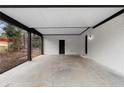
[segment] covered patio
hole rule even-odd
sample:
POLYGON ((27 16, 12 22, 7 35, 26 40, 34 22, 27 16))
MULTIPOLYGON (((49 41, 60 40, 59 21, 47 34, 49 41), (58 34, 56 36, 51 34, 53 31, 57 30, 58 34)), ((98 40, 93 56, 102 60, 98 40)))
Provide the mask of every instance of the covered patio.
MULTIPOLYGON (((123 58, 124 52, 124 42, 124 6, 78 6, 67 6, 69 5, 61 6, 29 6, 25 5, 23 6, 0 6, 0 38, 6 38, 11 40, 6 48, 5 53, 0 52, 0 86, 9 87, 57 87, 61 86, 66 87, 70 86, 71 87, 76 86, 87 87, 115 87, 124 86, 124 56, 123 58)), ((0 41, 0 45, 2 44, 0 41)))

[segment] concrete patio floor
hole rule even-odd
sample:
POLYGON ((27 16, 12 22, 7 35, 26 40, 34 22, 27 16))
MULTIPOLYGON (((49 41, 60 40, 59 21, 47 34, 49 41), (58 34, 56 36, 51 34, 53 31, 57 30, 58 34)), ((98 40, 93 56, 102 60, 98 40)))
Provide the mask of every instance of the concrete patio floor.
POLYGON ((124 78, 123 78, 108 71, 103 68, 102 66, 98 65, 94 62, 93 62, 89 59, 83 58, 79 56, 67 55, 59 55, 53 56, 43 55, 34 59, 30 62, 26 62, 4 73, 0 75, 0 86, 9 87, 44 87, 48 86, 52 87, 56 86, 67 87, 72 87, 70 86, 79 87, 81 86, 90 87, 88 86, 97 87, 95 86, 99 87, 103 86, 104 87, 108 86, 111 87, 120 86, 124 86, 124 78))

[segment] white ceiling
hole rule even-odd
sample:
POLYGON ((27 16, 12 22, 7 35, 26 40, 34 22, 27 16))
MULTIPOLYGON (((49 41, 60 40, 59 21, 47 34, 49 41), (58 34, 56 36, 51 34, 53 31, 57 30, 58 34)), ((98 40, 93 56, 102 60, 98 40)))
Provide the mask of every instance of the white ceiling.
POLYGON ((1 11, 6 14, 22 23, 30 27, 36 28, 38 31, 44 34, 78 34, 87 28, 62 28, 65 27, 91 27, 95 25, 108 17, 122 9, 123 8, 1 8, 0 11, 1 11), (47 29, 43 28, 42 30, 42 27, 54 27, 52 28, 47 29), (56 27, 61 27, 59 28, 54 28, 56 27))

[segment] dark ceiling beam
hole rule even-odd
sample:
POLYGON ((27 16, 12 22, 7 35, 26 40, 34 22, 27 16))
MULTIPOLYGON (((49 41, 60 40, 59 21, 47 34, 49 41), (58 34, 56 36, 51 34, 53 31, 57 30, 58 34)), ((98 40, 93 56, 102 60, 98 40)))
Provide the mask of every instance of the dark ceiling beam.
POLYGON ((2 12, 0 12, 0 19, 7 22, 17 26, 23 29, 28 30, 29 30, 29 26, 28 28, 27 26, 23 24, 11 17, 7 15, 2 12))
POLYGON ((106 8, 119 7, 124 7, 124 5, 0 5, 0 8, 106 8))
POLYGON ((36 34, 40 36, 42 36, 42 34, 33 28, 29 28, 29 27, 23 24, 11 17, 2 12, 0 12, 0 20, 2 20, 9 23, 21 28, 29 32, 36 34))
POLYGON ((30 30, 31 32, 40 36, 43 37, 43 36, 40 32, 33 28, 30 28, 30 30))
POLYGON ((95 28, 105 23, 118 16, 122 14, 123 12, 124 14, 124 9, 123 9, 118 12, 107 18, 94 26, 92 27, 95 28))

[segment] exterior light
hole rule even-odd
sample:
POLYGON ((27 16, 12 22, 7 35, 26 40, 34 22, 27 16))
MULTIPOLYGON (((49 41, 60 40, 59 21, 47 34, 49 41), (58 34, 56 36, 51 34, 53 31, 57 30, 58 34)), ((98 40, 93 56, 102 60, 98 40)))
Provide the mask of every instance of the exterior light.
POLYGON ((93 35, 88 35, 88 39, 91 40, 93 39, 93 35))

